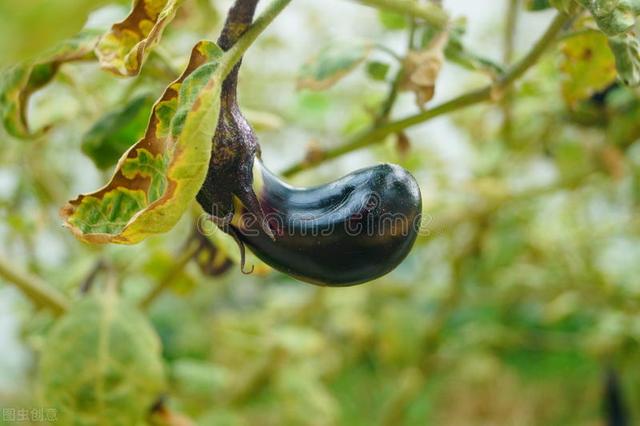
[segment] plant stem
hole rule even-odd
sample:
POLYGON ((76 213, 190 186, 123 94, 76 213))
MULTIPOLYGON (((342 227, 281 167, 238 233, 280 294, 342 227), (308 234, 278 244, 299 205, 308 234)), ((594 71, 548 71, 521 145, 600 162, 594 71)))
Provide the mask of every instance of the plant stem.
POLYGON ((234 66, 239 62, 244 54, 257 38, 292 0, 273 0, 262 13, 242 34, 231 48, 227 52, 222 60, 221 65, 225 71, 223 74, 225 77, 232 71, 234 66))
MULTIPOLYGON (((252 22, 256 7, 259 0, 236 0, 229 11, 223 28, 217 42, 223 51, 227 51, 232 48, 239 38, 247 29, 252 22)), ((221 114, 228 113, 232 110, 238 109, 237 102, 237 89, 238 75, 242 60, 240 59, 234 64, 233 68, 226 77, 223 83, 221 96, 224 110, 221 114)), ((223 125, 222 119, 217 126, 223 125)))
POLYGON ((448 16, 441 8, 432 3, 419 3, 412 0, 360 0, 360 3, 370 6, 391 11, 398 13, 410 15, 416 18, 420 18, 437 29, 444 29, 448 23, 448 16))
POLYGON ((37 277, 16 269, 14 265, 8 260, 0 256, 0 276, 6 281, 14 285, 37 306, 50 309, 56 315, 62 315, 67 311, 69 304, 64 295, 56 289, 37 277))
MULTIPOLYGON (((503 42, 504 46, 504 52, 503 61, 506 66, 511 66, 514 55, 514 41, 517 28, 520 0, 510 0, 508 6, 506 16, 506 22, 503 42)), ((513 140, 513 104, 514 98, 511 90, 507 90, 501 104, 503 114, 502 133, 505 140, 509 143, 513 140)))
POLYGON ((495 82, 483 88, 475 90, 457 97, 426 111, 392 122, 375 125, 368 130, 356 136, 346 143, 340 146, 326 151, 318 156, 319 160, 314 162, 303 161, 285 170, 282 174, 286 176, 290 176, 315 166, 324 161, 336 158, 342 155, 383 141, 386 136, 451 112, 456 111, 483 102, 492 100, 503 94, 504 90, 526 73, 540 58, 545 51, 555 40, 558 35, 571 18, 563 13, 558 13, 548 28, 526 56, 518 62, 503 76, 495 82))

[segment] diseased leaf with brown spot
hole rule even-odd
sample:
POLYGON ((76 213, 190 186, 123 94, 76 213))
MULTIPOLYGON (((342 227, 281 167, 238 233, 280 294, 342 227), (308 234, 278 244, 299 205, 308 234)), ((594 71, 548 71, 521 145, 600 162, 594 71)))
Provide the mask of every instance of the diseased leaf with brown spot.
POLYGON ((182 0, 134 0, 134 5, 129 15, 122 21, 113 25, 110 31, 101 38, 96 49, 96 54, 103 68, 119 75, 126 76, 133 76, 138 74, 144 62, 152 47, 159 41, 165 28, 172 20, 182 0))
POLYGON ((370 52, 372 47, 371 43, 364 41, 352 41, 348 42, 334 43, 325 47, 312 59, 303 66, 298 77, 297 86, 298 89, 308 89, 318 91, 328 89, 353 70, 366 59, 370 52))
POLYGON ((65 41, 55 48, 31 62, 14 66, 2 72, 0 79, 0 116, 5 129, 12 136, 23 139, 32 138, 42 134, 47 128, 31 131, 28 124, 27 111, 28 102, 32 94, 46 85, 53 79, 62 64, 69 62, 92 58, 92 52, 98 39, 98 34, 94 31, 83 31, 74 37, 65 41))
POLYGON ((441 33, 433 39, 427 48, 421 51, 413 51, 409 52, 404 62, 405 73, 400 88, 406 91, 413 91, 416 95, 416 102, 420 107, 432 99, 435 93, 435 84, 441 69, 444 62, 444 49, 447 44, 448 38, 448 33, 441 33))
POLYGON ((569 105, 574 105, 579 101, 585 99, 609 86, 616 78, 616 68, 614 58, 609 48, 607 38, 604 34, 594 31, 589 31, 569 38, 562 43, 561 48, 563 55, 560 68, 563 74, 562 91, 564 98, 569 105))
POLYGON ((203 41, 194 46, 189 64, 181 77, 170 85, 155 105, 144 137, 127 151, 119 161, 113 178, 105 187, 93 193, 80 196, 66 205, 61 212, 66 224, 79 239, 92 243, 112 243, 135 244, 150 235, 166 232, 172 228, 193 200, 204 180, 208 167, 211 150, 211 143, 218 117, 220 89, 222 78, 218 61, 223 53, 213 42, 203 41))

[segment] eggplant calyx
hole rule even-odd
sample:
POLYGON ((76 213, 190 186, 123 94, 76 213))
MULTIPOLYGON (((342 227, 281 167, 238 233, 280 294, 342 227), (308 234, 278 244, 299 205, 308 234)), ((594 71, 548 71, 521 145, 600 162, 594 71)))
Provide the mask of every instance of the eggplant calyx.
POLYGON ((260 221, 262 230, 271 238, 276 238, 264 218, 264 213, 253 188, 253 164, 259 148, 256 136, 234 101, 224 100, 224 106, 213 140, 214 147, 207 176, 204 183, 197 196, 197 200, 220 228, 225 229, 235 212, 234 205, 234 197, 240 201, 246 210, 253 214, 260 221))
MULTIPOLYGON (((205 211, 211 215, 211 219, 223 230, 236 238, 227 226, 234 214, 234 198, 238 199, 246 209, 259 219, 262 229, 271 239, 276 238, 264 219, 264 214, 253 188, 253 160, 259 152, 259 147, 255 133, 241 112, 237 102, 237 85, 240 63, 238 63, 226 78, 222 85, 221 106, 218 123, 212 142, 212 152, 207 177, 196 198, 205 211)), ((258 0, 237 0, 229 11, 224 27, 217 44, 225 51, 231 48, 252 22, 258 0)), ((244 264, 244 247, 241 245, 242 263, 244 264)))

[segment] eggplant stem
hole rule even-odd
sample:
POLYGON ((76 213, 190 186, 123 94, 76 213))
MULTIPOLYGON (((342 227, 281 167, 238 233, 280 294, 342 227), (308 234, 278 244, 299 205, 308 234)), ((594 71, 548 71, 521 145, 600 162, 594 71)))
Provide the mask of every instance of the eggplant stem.
POLYGON ((233 227, 229 227, 228 229, 223 231, 232 237, 238 246, 240 251, 240 269, 243 274, 248 275, 252 274, 256 266, 252 265, 250 271, 245 271, 246 254, 245 250, 245 246, 241 239, 240 239, 238 235, 238 231, 233 227))

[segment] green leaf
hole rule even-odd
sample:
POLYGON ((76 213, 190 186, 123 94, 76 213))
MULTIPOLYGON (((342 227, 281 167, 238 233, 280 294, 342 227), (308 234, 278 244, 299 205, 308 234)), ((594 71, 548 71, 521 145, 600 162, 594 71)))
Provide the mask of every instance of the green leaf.
POLYGON ((636 17, 640 12, 640 1, 636 0, 577 0, 578 3, 589 10, 601 31, 611 36, 620 34, 628 31, 635 25, 636 17))
POLYGON ((148 93, 136 97, 123 107, 107 114, 100 118, 83 137, 81 145, 83 152, 92 159, 98 168, 105 169, 113 166, 127 149, 143 136, 154 100, 148 93))
POLYGON ((459 20, 453 23, 449 32, 449 38, 444 53, 447 60, 471 71, 479 71, 487 74, 493 78, 504 73, 504 69, 496 63, 475 53, 468 50, 463 43, 463 37, 466 31, 466 21, 459 20))
POLYGON ((182 393, 195 398, 201 397, 204 395, 213 395, 224 391, 229 381, 229 372, 224 368, 213 363, 195 359, 181 358, 172 363, 171 370, 172 381, 177 389, 182 393))
POLYGON ((372 61, 366 64, 367 73, 372 80, 380 81, 384 81, 387 75, 390 68, 390 65, 386 63, 377 61, 372 61))
POLYGON ((379 11, 378 16, 380 22, 386 30, 403 30, 407 28, 407 20, 405 16, 401 14, 396 13, 387 11, 379 11))
POLYGON ((39 380, 45 405, 56 410, 58 424, 90 425, 103 424, 106 418, 111 425, 139 425, 148 414, 150 409, 165 388, 164 370, 159 339, 147 320, 132 306, 118 298, 115 292, 108 291, 103 294, 93 296, 80 300, 52 328, 46 340, 41 356, 39 372, 39 380))
POLYGON ((189 64, 181 77, 170 85, 154 106, 145 136, 123 155, 111 180, 105 187, 91 194, 81 195, 67 204, 61 211, 66 226, 81 240, 91 243, 109 243, 134 244, 151 235, 167 232, 174 226, 195 197, 203 182, 208 168, 211 149, 211 142, 217 122, 222 77, 218 63, 223 51, 212 42, 201 41, 193 48, 189 64))
POLYGON ((581 33, 566 40, 560 45, 563 56, 560 67, 563 74, 562 87, 563 96, 569 105, 575 105, 577 101, 585 99, 609 86, 616 78, 615 62, 607 43, 607 37, 602 33, 595 31, 581 33))
POLYGON ((65 41, 50 51, 45 53, 31 63, 16 65, 3 72, 0 78, 0 116, 6 131, 12 136, 23 139, 32 138, 42 134, 47 128, 40 129, 34 132, 29 129, 26 111, 29 99, 33 93, 45 86, 54 78, 61 65, 68 62, 89 59, 92 55, 92 51, 98 39, 98 34, 93 31, 83 31, 74 37, 65 41))
POLYGON ((609 45, 614 56, 616 65, 620 79, 625 85, 634 87, 640 85, 640 43, 632 31, 616 36, 609 37, 609 45))
POLYGON ((24 61, 30 61, 34 56, 39 55, 48 49, 52 48, 81 31, 88 15, 94 9, 105 4, 114 2, 109 0, 86 0, 69 2, 69 0, 30 0, 26 2, 22 0, 1 0, 0 5, 0 69, 24 61))
POLYGON ((549 1, 550 0, 526 0, 525 7, 526 10, 533 11, 538 11, 547 9, 552 7, 552 6, 549 1))
POLYGON ((640 102, 633 90, 624 87, 620 87, 609 94, 606 100, 607 102, 608 114, 610 122, 606 129, 606 138, 607 142, 625 149, 640 138, 640 102))
POLYGON ((172 21, 182 0, 135 0, 133 7, 129 15, 122 21, 113 25, 110 31, 102 37, 96 48, 96 54, 102 67, 118 75, 127 76, 133 76, 138 74, 145 60, 153 46, 158 43, 166 26, 172 21))
POLYGON ((372 47, 372 43, 365 41, 346 41, 342 42, 335 42, 325 47, 311 60, 303 66, 298 77, 297 88, 314 90, 318 91, 328 89, 354 69, 365 60, 371 51, 372 47))

